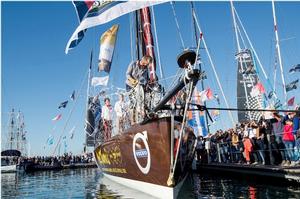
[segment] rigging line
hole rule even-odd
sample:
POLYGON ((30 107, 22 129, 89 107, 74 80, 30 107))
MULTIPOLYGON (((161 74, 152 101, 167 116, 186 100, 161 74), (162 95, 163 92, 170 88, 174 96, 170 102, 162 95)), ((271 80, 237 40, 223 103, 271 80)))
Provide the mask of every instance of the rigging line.
MULTIPOLYGON (((197 63, 201 72, 202 70, 201 65, 201 61, 200 61, 199 65, 197 62, 199 56, 200 57, 199 53, 201 42, 202 37, 202 33, 201 31, 198 40, 197 37, 197 30, 194 16, 195 10, 193 2, 191 2, 191 9, 193 21, 195 37, 196 41, 197 48, 196 52, 196 56, 195 60, 196 60, 193 66, 194 70, 195 69, 195 65, 196 67, 197 63)), ((206 112, 205 115, 206 124, 208 132, 210 132, 210 128, 208 124, 208 117, 206 112)), ((201 83, 202 91, 204 90, 204 81, 205 80, 201 79, 201 83)), ((206 102, 204 102, 204 105, 206 105, 206 102)), ((201 60, 201 57, 200 59, 201 60)))
MULTIPOLYGON (((158 62, 160 73, 161 79, 164 79, 165 77, 163 69, 161 65, 161 62, 160 53, 158 39, 156 24, 156 20, 154 11, 154 7, 152 5, 151 7, 152 13, 154 32, 155 37, 156 49, 157 54, 158 62)), ((166 85, 166 83, 164 80, 164 84, 166 85)))
MULTIPOLYGON (((273 89, 273 87, 268 76, 267 75, 261 62, 256 52, 248 35, 240 18, 235 8, 236 7, 233 7, 235 14, 239 22, 246 37, 255 56, 255 58, 256 58, 261 69, 265 78, 271 89, 272 91, 273 89)), ((276 94, 273 96, 277 99, 278 98, 276 94)))
POLYGON ((181 127, 179 139, 176 152, 174 163, 172 170, 172 178, 174 175, 177 163, 178 156, 180 147, 181 143, 180 145, 182 137, 185 124, 187 115, 189 100, 190 102, 193 91, 194 84, 192 81, 189 85, 188 92, 189 92, 188 94, 188 98, 186 99, 186 103, 184 109, 184 113, 181 127))
MULTIPOLYGON (((219 87, 221 91, 223 98, 227 107, 229 107, 229 105, 225 95, 221 84, 217 73, 215 67, 215 66, 210 55, 210 53, 207 47, 204 36, 202 36, 203 43, 207 53, 210 63, 210 64, 212 68, 216 79, 219 87)), ((199 24, 198 21, 196 14, 197 13, 193 13, 194 15, 195 20, 197 27, 200 33, 201 32, 202 32, 199 24)), ((229 116, 231 120, 233 127, 235 123, 232 115, 231 111, 229 111, 229 116)))
POLYGON ((237 28, 237 29, 243 44, 244 48, 248 48, 245 46, 247 46, 245 41, 243 37, 240 29, 238 25, 237 28))
POLYGON ((173 4, 175 4, 171 1, 170 3, 171 5, 174 17, 177 29, 177 31, 179 35, 181 43, 183 49, 185 49, 185 47, 182 35, 180 31, 180 29, 178 21, 176 14, 176 12, 173 4))
MULTIPOLYGON (((273 18, 275 34, 276 42, 276 47, 278 55, 278 59, 281 72, 281 77, 283 86, 285 87, 285 82, 283 70, 281 55, 280 47, 279 38, 277 27, 277 22, 276 18, 275 7, 274 0, 272 0, 272 8, 273 18)), ((285 88, 283 89, 284 97, 284 101, 285 99, 284 103, 286 104, 287 100, 287 93, 285 88)))
MULTIPOLYGON (((55 147, 52 154, 53 157, 55 153, 57 148, 61 141, 62 137, 64 134, 66 128, 68 124, 72 114, 74 110, 76 105, 77 105, 77 102, 79 98, 79 95, 76 97, 71 110, 70 111, 65 124, 63 128, 63 130, 55 147)), ((81 93, 82 89, 83 89, 84 81, 90 70, 90 67, 85 74, 81 82, 81 83, 78 93, 81 93)))
MULTIPOLYGON (((234 11, 235 7, 234 9, 233 1, 232 0, 230 1, 232 16, 234 25, 234 29, 235 33, 237 46, 238 50, 238 53, 242 52, 241 51, 241 49, 238 36, 238 32, 240 32, 240 30, 237 24, 236 19, 236 15, 234 11)), ((244 80, 243 82, 245 95, 246 97, 246 104, 248 109, 250 107, 249 102, 248 94, 246 86, 246 82, 244 80)), ((241 63, 241 67, 242 73, 244 72, 244 65, 246 65, 246 64, 242 58, 243 57, 239 57, 239 62, 241 63)), ((251 120, 252 118, 252 116, 250 112, 247 112, 251 120)), ((253 82, 251 77, 250 80, 253 88, 253 82)), ((241 37, 242 41, 244 42, 242 35, 241 37)), ((243 80, 245 79, 244 77, 245 75, 243 74, 243 80)), ((245 47, 247 46, 244 43, 245 47)), ((239 71, 239 68, 238 69, 239 71)))
POLYGON ((205 107, 199 104, 188 103, 191 105, 196 106, 197 106, 198 109, 188 109, 191 110, 198 110, 202 111, 207 109, 208 110, 222 110, 227 111, 225 110, 234 111, 245 111, 245 112, 249 111, 253 111, 270 112, 284 112, 299 113, 300 111, 300 110, 293 110, 277 109, 279 110, 271 109, 248 109, 232 108, 215 107, 205 107))
POLYGON ((244 27, 242 22, 241 21, 239 16, 235 8, 233 7, 235 14, 242 28, 243 32, 244 32, 247 39, 250 45, 250 46, 254 53, 256 58, 263 73, 265 78, 268 80, 269 80, 269 79, 264 69, 263 65, 262 65, 260 60, 256 52, 256 51, 253 46, 251 41, 250 40, 250 39, 244 27))

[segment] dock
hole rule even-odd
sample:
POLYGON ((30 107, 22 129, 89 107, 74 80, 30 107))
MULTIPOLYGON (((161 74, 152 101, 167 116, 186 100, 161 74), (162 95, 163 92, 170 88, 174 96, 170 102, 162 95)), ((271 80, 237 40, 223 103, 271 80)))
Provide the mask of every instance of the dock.
POLYGON ((81 163, 65 164, 61 165, 61 164, 52 165, 48 165, 32 164, 28 164, 24 165, 24 168, 25 172, 29 172, 44 171, 58 170, 69 169, 89 168, 96 168, 97 166, 95 162, 91 162, 87 163, 81 163))
POLYGON ((97 166, 95 162, 92 162, 88 163, 78 163, 72 164, 62 165, 62 169, 70 169, 85 168, 97 168, 97 166))
POLYGON ((234 163, 210 163, 208 164, 201 164, 197 165, 197 171, 202 172, 206 172, 222 174, 239 177, 258 177, 265 180, 269 181, 274 180, 278 180, 285 181, 293 183, 300 183, 300 166, 284 166, 262 165, 250 165, 234 163))

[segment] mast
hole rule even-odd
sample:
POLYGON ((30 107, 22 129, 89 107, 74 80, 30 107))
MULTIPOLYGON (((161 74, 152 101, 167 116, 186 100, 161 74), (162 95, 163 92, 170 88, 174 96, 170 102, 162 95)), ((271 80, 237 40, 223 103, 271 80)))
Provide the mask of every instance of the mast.
MULTIPOLYGON (((196 22, 194 17, 195 15, 193 13, 195 12, 194 5, 194 4, 191 0, 190 4, 191 2, 191 7, 192 15, 193 23, 195 37, 196 47, 198 44, 198 37, 197 33, 196 22)), ((205 115, 206 125, 208 133, 210 132, 209 126, 208 123, 208 116, 206 111, 205 110, 205 115)), ((203 92, 204 89, 204 79, 201 79, 201 88, 203 92)), ((202 71, 201 61, 198 65, 199 66, 200 74, 202 71)), ((204 106, 206 106, 206 102, 204 102, 204 106)), ((200 38, 201 40, 201 36, 200 34, 200 38)), ((199 57, 200 59, 200 54, 199 57)), ((197 63, 197 60, 196 61, 197 63)))
POLYGON ((156 67, 156 62, 155 58, 154 45, 152 33, 151 28, 151 18, 150 11, 149 7, 146 7, 140 10, 141 24, 141 25, 143 29, 142 35, 143 37, 143 55, 145 54, 152 57, 153 60, 151 64, 148 66, 150 74, 150 82, 154 82, 156 79, 156 73, 155 75, 156 67))
POLYGON ((277 25, 277 22, 275 10, 275 5, 274 0, 272 0, 272 9, 273 17, 274 27, 276 42, 276 46, 278 57, 279 64, 281 73, 281 77, 283 85, 284 101, 286 104, 287 100, 287 95, 285 87, 285 81, 284 77, 282 61, 281 56, 281 54, 279 40, 277 25))
POLYGON ((139 27, 138 23, 139 25, 138 15, 138 11, 135 11, 135 25, 136 41, 136 57, 139 61, 140 57, 140 53, 139 40, 139 27))
POLYGON ((14 109, 12 109, 12 111, 10 113, 9 127, 8 134, 8 147, 11 151, 15 146, 14 145, 15 134, 14 136, 15 132, 15 120, 14 109))
MULTIPOLYGON (((89 96, 90 92, 89 94, 90 89, 91 73, 92 67, 93 51, 94 50, 91 50, 90 59, 90 63, 88 73, 88 77, 87 92, 87 96, 86 103, 87 103, 86 107, 86 111, 87 113, 89 106, 88 108, 89 104, 89 96)), ((86 148, 87 144, 87 138, 84 145, 85 147, 83 148, 86 148)))

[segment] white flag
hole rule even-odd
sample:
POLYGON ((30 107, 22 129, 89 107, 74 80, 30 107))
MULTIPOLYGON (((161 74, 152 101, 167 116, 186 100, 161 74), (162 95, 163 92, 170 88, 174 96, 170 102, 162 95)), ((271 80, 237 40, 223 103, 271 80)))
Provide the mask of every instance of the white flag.
POLYGON ((93 77, 92 80, 91 85, 94 86, 100 86, 98 85, 106 86, 108 82, 109 78, 109 76, 105 76, 103 77, 93 77))
POLYGON ((65 51, 66 55, 68 53, 69 47, 73 40, 74 40, 78 37, 78 33, 83 30, 99 25, 106 23, 119 17, 123 15, 134 11, 140 9, 154 5, 162 3, 167 2, 166 0, 158 1, 128 0, 130 1, 102 1, 94 3, 94 4, 89 10, 85 17, 72 35, 70 39, 67 44, 65 51))

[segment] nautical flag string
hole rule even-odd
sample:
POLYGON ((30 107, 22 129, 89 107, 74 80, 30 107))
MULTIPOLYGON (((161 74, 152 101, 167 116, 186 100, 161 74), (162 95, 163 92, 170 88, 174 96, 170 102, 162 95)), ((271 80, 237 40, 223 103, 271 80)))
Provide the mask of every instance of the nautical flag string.
POLYGON ((56 121, 57 121, 61 119, 62 115, 63 114, 60 114, 58 115, 51 120, 56 121))
POLYGON ((68 103, 68 101, 66 101, 62 102, 59 106, 58 109, 62 108, 66 108, 66 107, 68 103))

